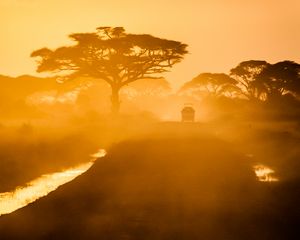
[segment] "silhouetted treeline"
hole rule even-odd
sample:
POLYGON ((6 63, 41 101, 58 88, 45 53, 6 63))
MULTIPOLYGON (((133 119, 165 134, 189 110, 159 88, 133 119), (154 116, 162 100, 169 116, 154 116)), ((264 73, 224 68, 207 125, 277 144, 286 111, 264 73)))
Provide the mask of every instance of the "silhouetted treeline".
POLYGON ((190 81, 184 84, 177 93, 182 96, 188 96, 196 103, 198 108, 204 107, 210 109, 208 115, 212 116, 214 115, 223 116, 227 115, 233 117, 237 115, 241 116, 245 119, 258 120, 262 117, 269 120, 287 119, 294 120, 298 120, 300 115, 300 64, 290 61, 284 61, 272 64, 265 61, 251 60, 242 62, 232 69, 229 74, 221 73, 202 73, 190 81))
MULTIPOLYGON (((58 121, 62 121, 68 118, 76 116, 79 117, 91 115, 102 115, 110 112, 110 105, 109 98, 111 93, 108 85, 104 82, 91 78, 76 78, 60 84, 57 77, 45 78, 26 75, 14 78, 0 75, 0 120, 12 120, 35 121, 43 119, 55 118, 58 121)), ((162 105, 162 101, 166 102, 171 92, 171 88, 169 82, 162 77, 157 79, 146 79, 134 82, 128 86, 124 87, 120 93, 124 107, 123 113, 151 112, 159 117, 160 113, 164 110, 157 107, 162 105)))
POLYGON ((222 73, 202 73, 192 80, 188 82, 181 88, 181 92, 189 90, 197 91, 198 94, 204 94, 217 97, 222 96, 237 98, 245 98, 249 100, 272 101, 276 101, 288 96, 295 99, 300 97, 300 64, 290 61, 284 61, 273 64, 263 61, 250 60, 242 62, 232 69, 230 71, 229 75, 222 73))

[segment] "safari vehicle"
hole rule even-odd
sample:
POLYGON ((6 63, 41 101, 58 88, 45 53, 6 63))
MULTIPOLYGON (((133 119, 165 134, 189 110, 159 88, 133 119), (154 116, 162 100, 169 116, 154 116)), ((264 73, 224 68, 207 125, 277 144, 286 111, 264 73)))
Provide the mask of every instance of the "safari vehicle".
POLYGON ((193 104, 185 104, 184 108, 181 111, 182 120, 180 121, 185 122, 194 122, 195 120, 195 110, 192 105, 193 104))

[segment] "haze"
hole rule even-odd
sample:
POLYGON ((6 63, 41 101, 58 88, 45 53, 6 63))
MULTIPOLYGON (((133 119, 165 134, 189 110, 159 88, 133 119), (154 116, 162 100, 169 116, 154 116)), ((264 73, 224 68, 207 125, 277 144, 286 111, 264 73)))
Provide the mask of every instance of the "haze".
POLYGON ((106 1, 91 0, 87 1, 79 0, 46 0, 42 1, 32 0, 1 0, 0 5, 1 13, 0 30, 1 38, 0 53, 0 73, 12 76, 24 74, 35 74, 36 65, 29 55, 34 50, 45 46, 53 48, 69 43, 67 35, 72 32, 85 32, 92 31, 99 26, 124 26, 128 32, 137 33, 148 33, 165 38, 178 40, 189 44, 190 53, 181 64, 174 67, 171 72, 164 76, 176 87, 196 76, 200 72, 228 72, 231 67, 244 60, 253 59, 263 59, 272 63, 285 59, 300 61, 300 31, 298 31, 300 24, 299 12, 300 8, 300 2, 296 0, 275 1, 267 0, 263 1, 257 0, 247 1, 227 0, 192 0, 180 1, 176 0, 160 1, 156 0, 148 1, 131 0, 127 1, 118 0, 106 1))
POLYGON ((245 0, 159 0, 104 0, 0 0, 1 19, 0 28, 0 240, 89 239, 137 240, 222 239, 265 240, 300 239, 300 171, 300 16, 300 0, 245 0))

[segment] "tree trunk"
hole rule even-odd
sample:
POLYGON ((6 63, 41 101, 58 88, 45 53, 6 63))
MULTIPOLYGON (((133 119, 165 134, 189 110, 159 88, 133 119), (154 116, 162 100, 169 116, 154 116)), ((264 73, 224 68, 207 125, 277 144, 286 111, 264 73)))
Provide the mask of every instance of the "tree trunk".
POLYGON ((118 115, 120 110, 120 100, 119 93, 120 87, 116 86, 111 86, 112 91, 111 100, 112 105, 111 106, 111 110, 113 115, 118 115))

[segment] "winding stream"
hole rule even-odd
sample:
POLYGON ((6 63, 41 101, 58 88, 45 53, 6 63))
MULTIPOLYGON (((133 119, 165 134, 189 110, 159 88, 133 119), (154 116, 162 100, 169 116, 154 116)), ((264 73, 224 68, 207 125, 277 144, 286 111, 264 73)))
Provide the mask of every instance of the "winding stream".
POLYGON ((60 186, 68 182, 69 182, 89 169, 97 158, 100 158, 106 155, 106 151, 104 149, 100 149, 99 151, 91 155, 91 161, 65 170, 60 172, 56 172, 51 174, 46 174, 26 184, 25 187, 17 187, 13 192, 8 192, 0 193, 0 216, 4 214, 10 213, 31 203, 55 190, 60 186))

